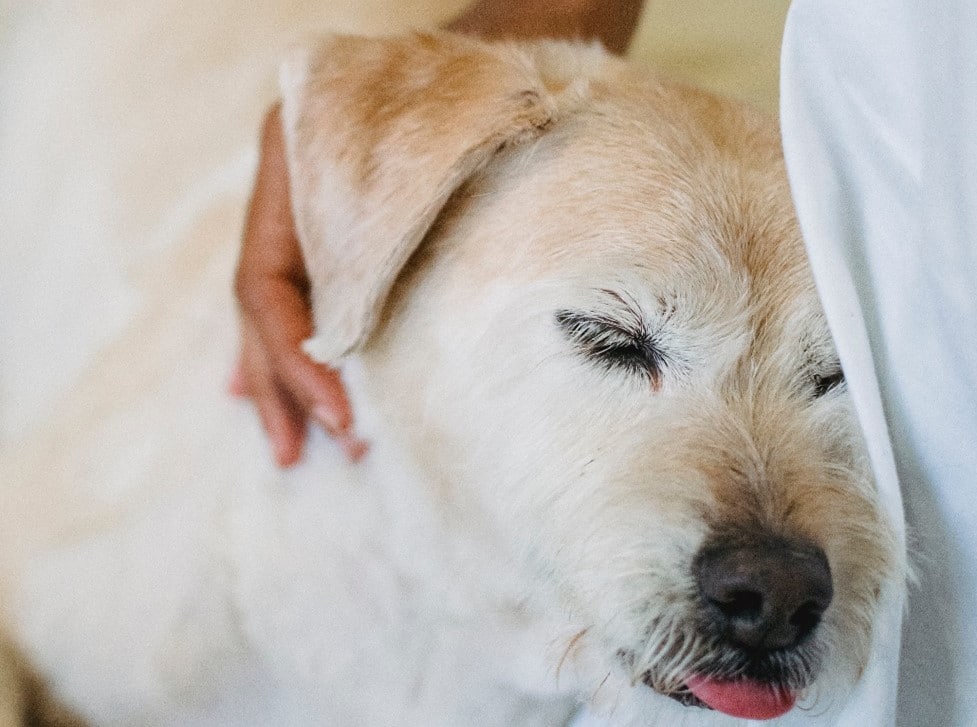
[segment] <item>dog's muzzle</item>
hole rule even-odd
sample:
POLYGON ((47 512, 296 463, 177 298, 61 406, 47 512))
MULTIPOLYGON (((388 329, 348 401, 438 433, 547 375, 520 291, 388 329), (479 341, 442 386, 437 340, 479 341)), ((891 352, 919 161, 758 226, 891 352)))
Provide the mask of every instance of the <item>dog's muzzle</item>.
MULTIPOLYGON (((783 715, 793 707, 799 691, 812 682, 821 661, 821 649, 813 636, 834 594, 829 562, 823 550, 811 543, 795 539, 755 536, 714 538, 706 543, 693 561, 692 570, 698 598, 696 630, 710 646, 679 689, 662 692, 685 705, 712 708, 733 716, 751 719, 767 719, 783 715)), ((642 677, 646 685, 656 688, 651 671, 642 677)))

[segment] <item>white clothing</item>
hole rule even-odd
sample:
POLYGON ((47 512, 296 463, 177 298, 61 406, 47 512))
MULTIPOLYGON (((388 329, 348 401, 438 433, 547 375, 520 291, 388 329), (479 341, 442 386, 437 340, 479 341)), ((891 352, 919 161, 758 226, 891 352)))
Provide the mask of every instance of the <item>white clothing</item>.
MULTIPOLYGON (((898 682, 895 673, 897 639, 884 633, 875 655, 874 669, 847 710, 844 724, 961 727, 977 723, 977 495, 977 253, 973 230, 977 229, 977 4, 964 0, 923 3, 900 0, 794 0, 789 16, 783 48, 781 105, 785 151, 799 217, 825 307, 870 448, 880 487, 891 517, 899 517, 898 471, 911 534, 911 548, 920 583, 909 591, 898 682)), ((882 630, 898 622, 898 603, 892 602, 882 630)))

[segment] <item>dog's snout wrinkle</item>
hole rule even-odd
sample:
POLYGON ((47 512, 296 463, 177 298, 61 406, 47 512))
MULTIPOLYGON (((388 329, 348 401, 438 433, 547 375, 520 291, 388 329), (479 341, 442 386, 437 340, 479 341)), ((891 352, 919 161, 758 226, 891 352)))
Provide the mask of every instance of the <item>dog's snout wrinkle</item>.
POLYGON ((694 565, 696 582, 711 624, 723 637, 738 646, 757 651, 768 651, 793 648, 803 642, 817 627, 833 596, 833 587, 829 564, 823 551, 815 546, 772 539, 744 545, 713 545, 702 550, 694 565))

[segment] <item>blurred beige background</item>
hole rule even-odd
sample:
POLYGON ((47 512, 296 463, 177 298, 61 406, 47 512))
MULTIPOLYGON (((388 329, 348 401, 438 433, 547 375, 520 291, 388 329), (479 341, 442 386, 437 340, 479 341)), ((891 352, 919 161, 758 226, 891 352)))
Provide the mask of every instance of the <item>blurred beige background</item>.
MULTIPOLYGON (((194 272, 166 262, 217 204, 224 212, 209 234, 232 261, 254 165, 258 123, 275 93, 276 59, 283 48, 320 30, 383 32, 434 25, 458 12, 467 0, 209 0, 197 4, 179 0, 0 0, 0 257, 0 452, 57 415, 66 395, 107 346, 123 340, 134 319, 166 301, 167 286, 194 272)), ((648 0, 631 56, 649 67, 755 103, 773 112, 776 108, 778 47, 788 0, 648 0)))
POLYGON ((636 60, 669 75, 691 81, 714 91, 744 99, 774 114, 777 110, 780 43, 789 0, 646 0, 646 7, 630 56, 636 60))

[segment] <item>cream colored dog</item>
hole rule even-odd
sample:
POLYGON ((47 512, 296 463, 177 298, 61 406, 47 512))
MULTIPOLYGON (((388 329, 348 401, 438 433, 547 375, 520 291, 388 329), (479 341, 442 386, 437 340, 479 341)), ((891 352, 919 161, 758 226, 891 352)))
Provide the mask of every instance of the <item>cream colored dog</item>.
POLYGON ((739 716, 803 722, 829 715, 864 668, 879 589, 903 567, 882 515, 795 224, 775 125, 748 109, 683 86, 659 83, 595 48, 562 44, 490 45, 446 34, 392 39, 333 38, 286 61, 281 79, 296 219, 310 272, 317 329, 309 354, 343 366, 369 456, 348 466, 324 439, 314 439, 304 464, 284 474, 273 468, 250 411, 214 393, 235 338, 226 288, 233 252, 206 246, 208 226, 227 223, 219 214, 201 222, 196 241, 174 265, 201 271, 189 286, 167 292, 176 314, 147 316, 125 350, 110 351, 65 412, 64 430, 19 455, 4 473, 2 547, 3 619, 10 640, 56 699, 89 723, 120 725, 563 725, 583 701, 616 725, 720 724, 739 716))

